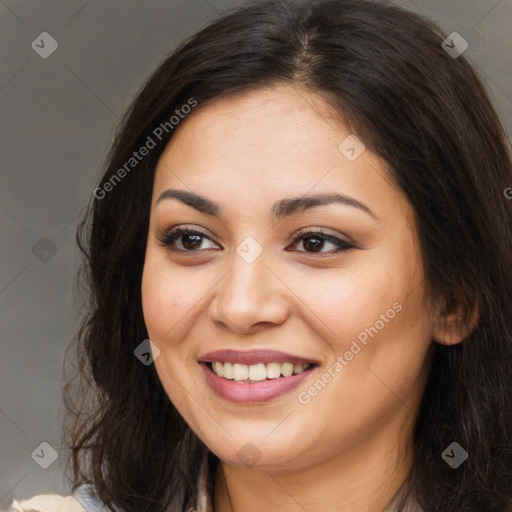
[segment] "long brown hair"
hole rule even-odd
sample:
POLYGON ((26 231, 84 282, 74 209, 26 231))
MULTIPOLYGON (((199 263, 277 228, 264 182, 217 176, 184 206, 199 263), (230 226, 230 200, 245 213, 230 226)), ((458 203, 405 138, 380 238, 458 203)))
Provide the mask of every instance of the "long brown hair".
POLYGON ((446 36, 430 21, 390 4, 368 0, 276 1, 254 2, 226 13, 176 48, 144 85, 124 117, 108 157, 105 170, 77 232, 77 242, 84 256, 81 280, 90 292, 76 341, 77 375, 65 386, 66 436, 74 486, 90 481, 103 501, 126 512, 163 512, 170 502, 183 503, 193 494, 200 452, 205 448, 178 413, 164 391, 153 365, 145 367, 134 355, 135 348, 148 337, 142 314, 140 290, 154 173, 157 160, 174 132, 170 117, 193 99, 199 109, 213 100, 239 92, 283 82, 301 84, 323 97, 368 147, 388 163, 390 177, 414 206, 429 296, 448 296, 447 310, 459 304, 468 323, 477 304, 479 308, 479 326, 461 343, 454 346, 432 345, 431 370, 414 431, 415 459, 406 489, 426 511, 506 511, 512 496, 512 202, 503 191, 512 186, 512 166, 506 134, 480 80, 463 55, 453 59, 440 45, 446 36), (455 470, 440 457, 443 451, 455 440, 469 452, 469 458, 455 470), (152 137, 155 147, 131 169, 126 162, 152 137))

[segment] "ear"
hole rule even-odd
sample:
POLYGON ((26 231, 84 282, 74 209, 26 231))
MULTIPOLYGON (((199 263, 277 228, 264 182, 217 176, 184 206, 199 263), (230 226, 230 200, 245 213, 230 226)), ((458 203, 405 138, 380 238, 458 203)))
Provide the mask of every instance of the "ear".
POLYGON ((444 313, 440 313, 437 319, 434 327, 433 336, 434 341, 444 345, 454 345, 460 343, 470 335, 477 326, 480 317, 478 304, 475 304, 471 315, 469 321, 465 321, 464 316, 464 310, 462 306, 458 304, 444 301, 443 309, 444 313))

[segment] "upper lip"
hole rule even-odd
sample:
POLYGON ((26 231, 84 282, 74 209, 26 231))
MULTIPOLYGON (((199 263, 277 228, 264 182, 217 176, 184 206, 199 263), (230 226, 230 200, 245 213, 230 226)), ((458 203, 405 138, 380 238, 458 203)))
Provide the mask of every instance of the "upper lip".
POLYGON ((319 364, 312 359, 274 350, 266 349, 257 349, 249 351, 240 351, 229 349, 223 349, 206 353, 199 358, 199 362, 213 362, 217 361, 222 362, 236 363, 250 365, 261 363, 268 363, 275 362, 280 363, 307 364, 305 363, 319 364))

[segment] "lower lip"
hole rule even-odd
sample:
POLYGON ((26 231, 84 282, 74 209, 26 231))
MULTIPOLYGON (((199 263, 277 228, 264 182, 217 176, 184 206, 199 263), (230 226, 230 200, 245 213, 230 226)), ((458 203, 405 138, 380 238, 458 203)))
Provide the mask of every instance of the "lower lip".
POLYGON ((200 365, 210 387, 221 397, 229 401, 237 403, 251 403, 266 402, 276 398, 295 388, 308 378, 317 367, 315 366, 299 374, 288 377, 283 377, 251 383, 246 383, 238 381, 225 379, 212 371, 206 363, 201 362, 200 365))

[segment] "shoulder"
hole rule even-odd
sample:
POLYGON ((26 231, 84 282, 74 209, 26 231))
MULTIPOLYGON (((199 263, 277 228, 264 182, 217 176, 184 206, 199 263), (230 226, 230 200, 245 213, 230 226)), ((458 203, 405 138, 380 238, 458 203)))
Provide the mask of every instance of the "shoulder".
POLYGON ((84 484, 75 489, 72 494, 65 496, 54 494, 40 494, 27 499, 19 500, 14 499, 12 504, 6 512, 105 512, 108 510, 99 499, 91 485, 84 484))

